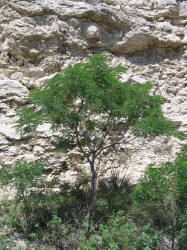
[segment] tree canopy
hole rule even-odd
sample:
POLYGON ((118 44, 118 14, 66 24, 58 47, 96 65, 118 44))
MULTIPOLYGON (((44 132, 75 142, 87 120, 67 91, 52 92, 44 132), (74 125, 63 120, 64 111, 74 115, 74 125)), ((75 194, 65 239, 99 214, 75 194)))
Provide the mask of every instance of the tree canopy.
POLYGON ((18 127, 24 133, 35 131, 38 125, 44 122, 49 122, 54 130, 63 130, 64 136, 76 134, 76 128, 81 132, 81 137, 86 132, 89 139, 86 143, 93 147, 98 139, 101 144, 101 138, 96 131, 107 134, 112 129, 120 128, 126 130, 132 128, 135 134, 143 136, 151 135, 168 134, 172 131, 173 127, 172 122, 166 119, 163 114, 161 109, 161 105, 164 101, 163 97, 158 95, 153 96, 148 93, 152 87, 152 83, 139 84, 123 83, 120 79, 121 74, 127 70, 120 65, 114 68, 108 66, 109 58, 103 54, 97 54, 89 58, 88 62, 84 63, 77 63, 62 70, 49 80, 44 88, 37 88, 32 91, 29 96, 31 103, 35 104, 34 108, 30 107, 24 109, 19 112, 20 117, 18 127))

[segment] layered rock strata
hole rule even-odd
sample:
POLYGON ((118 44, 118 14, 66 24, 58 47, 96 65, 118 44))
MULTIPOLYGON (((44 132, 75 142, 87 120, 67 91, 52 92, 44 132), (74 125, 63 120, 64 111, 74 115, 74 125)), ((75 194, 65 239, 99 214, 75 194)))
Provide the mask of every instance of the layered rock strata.
MULTIPOLYGON (((24 137, 17 134, 14 126, 17 120, 16 111, 28 104, 28 91, 37 86, 43 86, 46 80, 62 68, 80 61, 84 61, 87 56, 100 51, 104 51, 112 58, 111 67, 120 63, 129 69, 123 76, 122 81, 143 83, 149 80, 153 82, 155 94, 160 94, 167 98, 167 102, 163 106, 163 110, 166 116, 175 122, 181 131, 186 130, 187 122, 187 2, 172 0, 102 0, 75 1, 63 0, 23 0, 1 0, 0 5, 0 167, 11 164, 18 158, 24 157, 30 160, 45 156, 50 157, 51 168, 49 178, 54 175, 59 175, 62 181, 74 181, 80 168, 83 167, 88 168, 80 153, 75 150, 65 154, 56 151, 52 143, 57 135, 50 131, 48 124, 39 126, 38 133, 24 137)), ((173 160, 180 148, 185 142, 171 137, 169 141, 164 137, 159 137, 153 140, 146 141, 142 138, 135 139, 129 132, 130 143, 122 146, 117 154, 110 154, 103 161, 102 173, 105 177, 110 175, 112 169, 116 169, 121 176, 126 174, 131 176, 131 182, 135 183, 143 173, 147 165, 154 162, 158 165, 168 160, 173 160)))

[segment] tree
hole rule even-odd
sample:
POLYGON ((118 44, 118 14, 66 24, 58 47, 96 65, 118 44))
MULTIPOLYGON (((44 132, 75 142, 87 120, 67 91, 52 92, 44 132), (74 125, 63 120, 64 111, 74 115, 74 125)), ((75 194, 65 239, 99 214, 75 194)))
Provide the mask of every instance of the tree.
POLYGON ((62 70, 49 80, 44 88, 36 88, 29 94, 30 100, 34 105, 19 111, 20 118, 17 127, 23 133, 35 131, 38 125, 47 122, 51 124, 51 128, 62 133, 58 140, 58 146, 70 149, 76 146, 89 164, 91 172, 91 182, 88 205, 89 230, 90 230, 92 209, 93 201, 97 178, 97 170, 100 166, 100 162, 103 154, 114 148, 122 143, 128 143, 125 139, 125 135, 130 128, 138 136, 147 136, 151 135, 156 136, 160 134, 170 134, 173 129, 173 125, 171 121, 167 120, 164 116, 161 109, 161 105, 164 101, 164 98, 160 96, 152 96, 148 93, 152 87, 152 83, 139 84, 121 83, 120 78, 121 74, 127 70, 120 65, 113 68, 108 66, 109 59, 106 55, 101 53, 93 56, 89 58, 88 62, 82 63, 77 63, 62 70))

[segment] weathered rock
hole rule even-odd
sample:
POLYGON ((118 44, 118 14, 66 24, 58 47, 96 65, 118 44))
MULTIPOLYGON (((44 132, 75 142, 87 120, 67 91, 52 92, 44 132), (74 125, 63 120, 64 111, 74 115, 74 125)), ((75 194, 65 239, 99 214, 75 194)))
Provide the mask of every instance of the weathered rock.
POLYGON ((2 151, 6 149, 7 149, 10 144, 10 143, 5 137, 0 134, 0 150, 2 151))
POLYGON ((0 96, 1 100, 6 103, 7 102, 14 101, 20 104, 23 104, 27 102, 28 100, 28 91, 26 87, 22 85, 19 81, 15 80, 12 80, 2 75, 0 75, 0 96))
POLYGON ((108 2, 95 4, 87 2, 76 2, 59 0, 55 2, 51 0, 47 1, 42 0, 38 2, 12 0, 5 2, 2 8, 2 16, 7 17, 1 21, 2 25, 1 41, 2 39, 1 51, 8 54, 1 61, 9 61, 13 64, 29 66, 30 62, 39 62, 50 54, 61 52, 65 53, 66 47, 70 47, 76 50, 83 50, 91 46, 85 41, 92 39, 100 40, 99 44, 91 45, 94 47, 100 47, 111 50, 112 52, 129 53, 133 53, 139 50, 143 50, 154 45, 161 45, 167 47, 179 47, 186 44, 186 31, 181 27, 176 27, 173 23, 176 19, 181 21, 186 19, 186 6, 183 2, 180 7, 175 0, 169 1, 130 1, 120 1, 112 5, 107 5, 108 2), (161 19, 165 22, 160 23, 153 20, 161 19), (86 27, 86 40, 83 36, 86 27), (172 17, 171 21, 167 18, 172 17))
POLYGON ((172 249, 172 242, 168 240, 168 239, 164 237, 161 242, 160 246, 159 247, 158 246, 156 250, 168 250, 172 249))
MULTIPOLYGON (((175 122, 181 131, 185 131, 187 126, 187 39, 187 2, 174 0, 84 0, 80 1, 60 0, 31 0, 0 0, 0 158, 2 167, 13 163, 17 158, 25 156, 29 160, 49 156, 51 167, 55 167, 52 175, 59 172, 61 181, 74 181, 76 177, 76 168, 81 166, 87 170, 90 168, 78 152, 73 151, 68 154, 56 151, 53 143, 58 135, 51 131, 48 123, 39 126, 35 135, 23 138, 17 133, 14 127, 17 119, 15 111, 28 102, 28 89, 45 85, 45 81, 62 68, 80 61, 84 61, 88 55, 99 51, 106 51, 112 59, 111 67, 120 63, 129 69, 122 77, 122 81, 142 84, 148 80, 152 81, 154 88, 151 93, 163 95, 168 100, 162 107, 166 116, 175 122)), ((121 146, 119 154, 115 158, 113 154, 103 157, 100 177, 110 175, 113 168, 121 175, 131 176, 131 182, 135 183, 143 174, 147 164, 152 163, 159 165, 163 162, 174 159, 182 144, 178 139, 172 138, 166 143, 164 137, 159 137, 151 141, 147 142, 142 138, 135 139, 130 131, 127 137, 130 142, 121 146)))
POLYGON ((94 24, 91 24, 93 25, 89 25, 87 28, 86 33, 86 37, 89 41, 91 38, 91 40, 93 39, 97 39, 97 41, 100 37, 100 33, 99 26, 94 24))

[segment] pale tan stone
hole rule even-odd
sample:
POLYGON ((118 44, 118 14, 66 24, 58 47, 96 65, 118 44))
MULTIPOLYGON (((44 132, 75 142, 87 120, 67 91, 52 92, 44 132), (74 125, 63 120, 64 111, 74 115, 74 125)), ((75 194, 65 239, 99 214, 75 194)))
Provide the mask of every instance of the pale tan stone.
MULTIPOLYGON (((187 55, 186 51, 187 45, 187 2, 184 1, 180 3, 175 0, 88 0, 81 1, 59 0, 42 0, 38 1, 22 0, 5 0, 0 2, 0 126, 0 157, 2 166, 13 163, 17 158, 25 156, 29 161, 41 157, 50 157, 50 162, 52 169, 54 166, 54 174, 60 173, 61 181, 75 182, 77 176, 76 167, 83 167, 89 174, 89 166, 76 150, 68 154, 55 151, 54 142, 59 134, 51 131, 49 124, 43 124, 38 127, 37 133, 23 139, 15 130, 16 118, 15 111, 28 102, 28 91, 34 87, 44 86, 47 79, 52 77, 57 70, 81 61, 85 61, 87 56, 99 50, 105 51, 112 58, 111 65, 115 66, 120 63, 128 69, 127 73, 122 75, 122 81, 142 84, 148 80, 152 81, 154 88, 150 93, 163 95, 168 100, 162 107, 165 114, 168 118, 174 121, 181 131, 185 131, 187 127, 187 84, 187 55), (67 172, 62 172, 62 164, 66 164, 67 172)), ((147 141, 142 138, 135 139, 130 131, 126 137, 130 143, 122 145, 118 155, 111 154, 103 157, 100 177, 110 176, 113 169, 117 171, 121 177, 125 175, 130 176, 131 182, 135 184, 143 174, 147 165, 153 162, 159 166, 163 161, 174 160, 183 142, 175 138, 171 138, 169 142, 165 142, 165 137, 160 136, 151 141, 147 141)), ((52 174, 49 178, 53 178, 52 174)))

